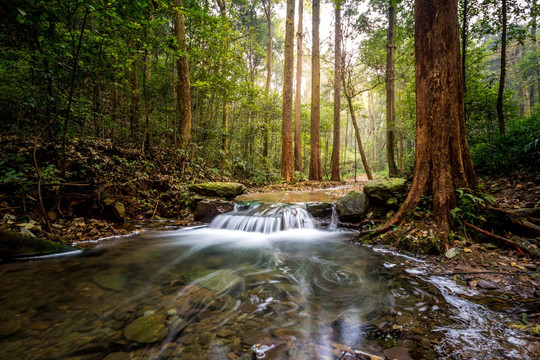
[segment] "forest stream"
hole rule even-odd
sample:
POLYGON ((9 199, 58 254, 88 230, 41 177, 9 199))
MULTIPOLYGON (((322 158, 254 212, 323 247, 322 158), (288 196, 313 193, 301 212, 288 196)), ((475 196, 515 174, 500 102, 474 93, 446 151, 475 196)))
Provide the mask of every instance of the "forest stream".
POLYGON ((378 248, 352 245, 349 241, 355 232, 320 224, 306 212, 304 204, 274 204, 253 203, 238 206, 234 212, 217 216, 211 224, 203 226, 145 231, 133 236, 121 237, 99 245, 93 249, 59 256, 6 263, 0 267, 0 303, 0 359, 342 359, 356 350, 381 357, 404 359, 531 359, 526 348, 531 344, 521 338, 520 332, 507 324, 502 316, 478 303, 475 290, 464 288, 448 278, 433 275, 425 261, 378 248))

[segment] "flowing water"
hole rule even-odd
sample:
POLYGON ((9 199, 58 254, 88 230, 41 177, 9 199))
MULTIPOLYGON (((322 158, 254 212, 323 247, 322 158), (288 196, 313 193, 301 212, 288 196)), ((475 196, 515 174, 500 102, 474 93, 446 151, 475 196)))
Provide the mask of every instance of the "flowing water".
POLYGON ((506 325, 499 315, 469 300, 474 293, 445 278, 432 276, 421 260, 378 249, 354 246, 347 242, 355 234, 345 231, 320 229, 300 206, 273 205, 269 206, 240 208, 234 213, 220 216, 209 226, 149 232, 119 239, 82 253, 0 265, 0 359, 144 359, 339 359, 342 350, 359 350, 384 357, 383 349, 405 346, 413 359, 530 359, 519 334, 506 325), (141 334, 144 330, 134 328, 147 320, 145 331, 150 340, 134 339, 132 333, 141 334))

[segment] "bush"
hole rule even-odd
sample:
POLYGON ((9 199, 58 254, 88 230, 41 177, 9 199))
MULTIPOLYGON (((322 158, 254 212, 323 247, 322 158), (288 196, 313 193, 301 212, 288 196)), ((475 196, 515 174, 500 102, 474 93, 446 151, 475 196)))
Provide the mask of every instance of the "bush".
POLYGON ((540 107, 536 107, 534 113, 529 117, 510 122, 507 125, 506 134, 499 134, 484 142, 481 142, 471 146, 472 155, 476 170, 480 174, 492 174, 524 168, 534 170, 540 168, 540 107))

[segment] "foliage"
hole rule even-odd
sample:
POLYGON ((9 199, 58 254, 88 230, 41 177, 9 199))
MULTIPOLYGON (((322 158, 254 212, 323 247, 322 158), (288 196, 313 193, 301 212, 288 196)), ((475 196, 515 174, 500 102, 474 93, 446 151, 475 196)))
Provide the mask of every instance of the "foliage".
POLYGON ((473 160, 478 173, 488 175, 523 168, 532 170, 536 170, 540 168, 540 108, 538 105, 531 116, 509 123, 506 134, 502 135, 498 134, 493 136, 485 141, 472 145, 471 150, 473 156, 473 160))

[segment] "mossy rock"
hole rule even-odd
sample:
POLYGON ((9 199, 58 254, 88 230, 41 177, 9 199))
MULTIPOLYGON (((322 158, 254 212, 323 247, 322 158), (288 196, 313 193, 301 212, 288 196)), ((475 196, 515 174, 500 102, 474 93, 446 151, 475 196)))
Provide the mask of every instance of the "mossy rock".
POLYGON ((390 178, 386 179, 381 179, 368 181, 364 186, 364 192, 369 199, 374 203, 381 205, 397 205, 397 202, 395 198, 395 194, 404 192, 405 188, 406 179, 400 178, 390 178))
POLYGON ((246 188, 243 184, 239 183, 231 182, 212 182, 208 183, 193 184, 189 188, 190 190, 198 194, 213 197, 220 197, 230 199, 242 194, 245 192, 246 188))
POLYGON ((151 315, 153 316, 139 317, 129 324, 128 324, 124 330, 124 335, 127 340, 143 344, 154 343, 162 340, 168 335, 168 330, 165 325, 165 316, 161 315, 151 315))
POLYGON ((123 275, 119 274, 104 274, 98 275, 93 277, 93 281, 103 288, 105 289, 119 291, 123 289, 126 283, 126 279, 123 275))
POLYGON ((346 195, 338 199, 336 206, 336 210, 338 217, 340 221, 349 222, 357 222, 361 221, 364 217, 366 210, 368 202, 365 195, 363 193, 355 191, 351 191, 346 195))
POLYGON ((28 257, 48 255, 79 250, 77 248, 31 236, 9 231, 4 229, 0 229, 0 259, 5 260, 11 260, 28 257))

